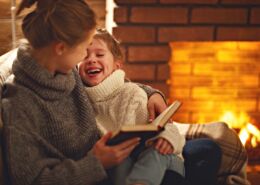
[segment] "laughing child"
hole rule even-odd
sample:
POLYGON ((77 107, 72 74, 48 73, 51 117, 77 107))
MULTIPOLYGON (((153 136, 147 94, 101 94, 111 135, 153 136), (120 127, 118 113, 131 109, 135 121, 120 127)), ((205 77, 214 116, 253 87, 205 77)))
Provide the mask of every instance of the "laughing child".
MULTIPOLYGON (((113 36, 103 29, 99 29, 94 36, 93 41, 87 49, 88 54, 85 60, 79 64, 79 73, 84 84, 86 85, 85 90, 90 99, 95 111, 97 124, 101 132, 104 134, 108 132, 118 130, 124 123, 129 124, 148 123, 147 96, 143 89, 131 82, 125 82, 125 72, 121 69, 123 57, 119 44, 113 36)), ((181 154, 185 141, 185 137, 181 136, 176 126, 172 123, 168 123, 163 131, 150 141, 146 148, 139 154, 137 158, 129 157, 119 165, 112 169, 111 178, 116 185, 120 185, 124 184, 131 185, 135 184, 144 185, 158 185, 161 183, 166 170, 172 170, 184 176, 184 162, 181 154)))

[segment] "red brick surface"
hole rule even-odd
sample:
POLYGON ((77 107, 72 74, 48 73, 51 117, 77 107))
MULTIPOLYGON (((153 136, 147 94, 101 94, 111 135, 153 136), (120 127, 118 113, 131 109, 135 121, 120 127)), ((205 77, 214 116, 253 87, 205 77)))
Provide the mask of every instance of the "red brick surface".
POLYGON ((118 23, 128 22, 127 21, 127 17, 128 19, 127 14, 127 10, 128 12, 127 8, 123 7, 118 7, 120 8, 115 8, 114 11, 114 21, 118 23))
POLYGON ((260 24, 260 8, 253 8, 251 13, 250 22, 250 23, 255 24, 260 24))
POLYGON ((128 48, 128 61, 133 62, 143 61, 150 62, 163 61, 167 61, 169 60, 170 52, 170 48, 167 46, 133 46, 128 48))
POLYGON ((170 4, 215 4, 219 1, 217 0, 160 0, 161 3, 170 4))
POLYGON ((155 41, 155 29, 151 27, 135 26, 120 26, 113 28, 113 34, 121 41, 125 43, 150 43, 155 41))
POLYGON ((188 9, 186 8, 167 8, 163 7, 163 8, 138 7, 132 9, 130 18, 131 22, 146 23, 151 23, 155 24, 155 23, 159 24, 164 23, 172 23, 170 24, 177 23, 187 23, 188 19, 187 14, 188 16, 188 9))
POLYGON ((260 1, 258 0, 222 0, 221 3, 226 4, 244 4, 249 5, 247 4, 251 5, 249 4, 253 5, 256 4, 260 4, 260 1))
POLYGON ((180 41, 209 41, 213 40, 213 27, 209 26, 194 26, 190 27, 161 27, 159 28, 158 37, 160 42, 180 41))
POLYGON ((118 4, 152 4, 156 2, 158 0, 116 0, 114 1, 118 4))
POLYGON ((247 9, 241 8, 196 8, 192 10, 192 15, 191 22, 194 23, 213 23, 232 24, 241 24, 246 23, 247 19, 247 9))
POLYGON ((220 27, 217 31, 217 40, 223 40, 246 41, 251 41, 260 40, 260 27, 240 27, 220 27))
POLYGON ((155 66, 153 65, 145 65, 141 64, 131 65, 125 64, 123 68, 126 72, 126 76, 132 80, 134 81, 147 80, 151 80, 149 81, 155 80, 155 66))

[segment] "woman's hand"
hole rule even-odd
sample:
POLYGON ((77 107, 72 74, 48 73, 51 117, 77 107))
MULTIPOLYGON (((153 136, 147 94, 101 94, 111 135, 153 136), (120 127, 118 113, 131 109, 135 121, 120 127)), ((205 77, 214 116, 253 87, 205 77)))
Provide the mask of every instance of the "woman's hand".
POLYGON ((162 154, 172 154, 173 152, 173 148, 172 146, 166 139, 162 138, 158 138, 158 139, 155 144, 154 146, 157 151, 162 154))
POLYGON ((148 106, 149 118, 149 122, 152 122, 155 118, 157 116, 167 108, 167 106, 162 96, 158 93, 155 93, 151 96, 150 97, 148 101, 148 106))
POLYGON ((121 143, 117 145, 111 146, 106 145, 107 141, 111 138, 111 132, 110 132, 105 135, 99 140, 97 142, 94 146, 92 151, 95 157, 100 160, 105 169, 107 169, 116 165, 120 164, 125 158, 129 156, 129 155, 135 147, 139 144, 140 138, 136 138, 130 139, 121 143))

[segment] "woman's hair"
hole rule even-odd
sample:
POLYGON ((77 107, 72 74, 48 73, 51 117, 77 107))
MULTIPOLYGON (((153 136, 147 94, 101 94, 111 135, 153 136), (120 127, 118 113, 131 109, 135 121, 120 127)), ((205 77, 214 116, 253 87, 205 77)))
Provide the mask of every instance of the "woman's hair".
POLYGON ((106 44, 108 48, 112 54, 114 58, 114 59, 118 60, 123 61, 124 58, 123 55, 120 45, 119 41, 116 40, 106 29, 102 28, 98 28, 97 30, 96 28, 96 32, 93 38, 95 39, 99 39, 106 43, 106 44))
POLYGON ((95 14, 93 11, 84 0, 22 0, 17 12, 17 15, 19 15, 23 9, 30 7, 36 3, 36 7, 35 10, 25 16, 23 20, 22 27, 23 33, 26 38, 29 42, 34 48, 41 48, 46 46, 53 42, 57 41, 61 41, 71 46, 73 46, 78 43, 88 38, 90 33, 96 26, 96 19, 95 14))

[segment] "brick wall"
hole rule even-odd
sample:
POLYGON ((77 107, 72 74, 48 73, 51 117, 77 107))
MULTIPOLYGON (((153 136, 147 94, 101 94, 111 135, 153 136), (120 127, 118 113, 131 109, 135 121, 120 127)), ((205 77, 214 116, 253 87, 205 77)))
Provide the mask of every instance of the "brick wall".
POLYGON ((235 41, 223 42, 171 42, 171 47, 173 50, 173 54, 170 60, 170 86, 169 88, 171 100, 179 99, 183 102, 182 111, 179 111, 175 118, 181 120, 193 122, 205 122, 219 120, 228 112, 232 112, 238 119, 236 125, 244 123, 238 123, 242 113, 246 113, 250 119, 244 117, 242 121, 249 121, 254 122, 260 119, 259 109, 260 91, 260 42, 239 42, 235 41))
MULTIPOLYGON (((11 4, 11 0, 0 0, 0 44, 0 55, 8 51, 12 48, 12 43, 11 24, 11 13, 10 8, 11 4)), ((105 25, 105 19, 106 9, 105 11, 106 4, 106 0, 86 0, 96 13, 98 20, 98 25, 102 27, 106 26, 105 25)), ((16 21, 17 35, 16 35, 18 39, 23 37, 22 33, 20 28, 23 16, 19 16, 16 21)), ((22 0, 16 0, 16 1, 17 7, 21 1, 22 0)), ((23 11, 23 15, 27 12, 25 11, 25 13, 23 11)), ((28 12, 29 10, 26 11, 28 12)))
MULTIPOLYGON (((225 82, 225 76, 220 76, 219 81, 204 77, 180 76, 171 73, 181 73, 192 74, 194 70, 199 73, 207 69, 210 74, 210 69, 207 56, 210 56, 210 48, 202 49, 207 51, 203 54, 205 58, 200 60, 205 62, 195 67, 190 62, 182 63, 178 62, 175 68, 170 69, 168 64, 171 53, 170 42, 177 42, 190 41, 194 42, 203 41, 260 41, 260 0, 115 0, 117 7, 114 12, 114 18, 118 26, 113 29, 113 34, 124 44, 126 58, 125 69, 128 75, 132 80, 148 84, 161 90, 169 97, 170 88, 166 81, 172 77, 171 82, 179 84, 189 84, 189 88, 185 87, 183 88, 179 87, 171 91, 181 96, 172 96, 171 99, 185 99, 185 115, 182 115, 182 121, 198 121, 200 116, 197 114, 191 114, 194 109, 198 111, 207 109, 209 113, 213 110, 212 104, 202 104, 197 100, 201 98, 207 98, 206 94, 212 94, 216 96, 219 92, 212 89, 202 87, 216 83, 226 83, 227 86, 234 83, 237 86, 241 85, 235 79, 225 82), (203 86, 193 89, 191 84, 198 84, 203 86), (205 94, 198 98, 199 94, 205 94), (188 101, 192 101, 189 105, 188 101)), ((254 62, 250 65, 254 70, 258 70, 258 73, 248 75, 237 75, 238 79, 241 83, 248 83, 249 87, 240 91, 226 90, 220 94, 237 94, 231 97, 237 102, 236 106, 248 107, 247 111, 256 117, 260 118, 259 89, 260 85, 259 83, 260 69, 257 63, 260 59, 258 54, 253 54, 254 62)), ((224 65, 216 66, 224 71, 229 68, 242 69, 239 72, 243 73, 242 67, 250 68, 243 64, 235 67, 233 63, 228 62, 227 66, 224 65)), ((236 51, 229 56, 238 57, 236 51)), ((202 119, 213 121, 213 116, 208 119, 204 118, 202 119)), ((192 47, 202 47, 195 43, 192 47)), ((219 101, 215 98, 210 99, 214 102, 219 101)), ((194 53, 190 56, 198 56, 199 54, 194 53)), ((211 64, 214 59, 212 57, 211 64)))

